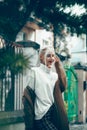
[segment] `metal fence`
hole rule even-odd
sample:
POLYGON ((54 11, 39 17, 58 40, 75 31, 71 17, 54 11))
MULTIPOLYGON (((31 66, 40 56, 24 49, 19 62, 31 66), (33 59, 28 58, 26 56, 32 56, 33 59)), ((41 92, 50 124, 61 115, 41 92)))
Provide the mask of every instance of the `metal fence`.
POLYGON ((13 88, 12 86, 12 78, 10 73, 7 69, 6 72, 7 70, 6 76, 2 79, 0 79, 0 111, 9 111, 18 110, 22 109, 22 100, 21 102, 23 90, 22 75, 19 74, 18 76, 14 76, 14 82, 15 80, 13 88))

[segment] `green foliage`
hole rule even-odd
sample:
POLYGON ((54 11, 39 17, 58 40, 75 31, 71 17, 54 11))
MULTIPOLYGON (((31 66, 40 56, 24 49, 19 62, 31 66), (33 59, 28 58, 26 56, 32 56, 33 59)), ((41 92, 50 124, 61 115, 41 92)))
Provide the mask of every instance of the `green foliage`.
POLYGON ((32 6, 30 9, 30 0, 24 1, 26 0, 14 0, 16 1, 12 0, 3 0, 1 1, 0 2, 0 36, 1 34, 4 38, 5 39, 13 41, 15 40, 17 34, 22 28, 25 24, 27 20, 28 16, 29 17, 31 10, 32 6))
POLYGON ((5 75, 6 70, 8 70, 13 74, 17 75, 19 73, 23 73, 23 71, 27 69, 29 66, 29 60, 28 56, 23 55, 23 53, 14 53, 13 51, 7 50, 5 50, 1 51, 0 49, 0 56, 1 54, 0 63, 0 77, 6 76, 5 75))
POLYGON ((22 28, 26 23, 26 22, 30 20, 30 17, 33 12, 34 15, 32 16, 36 19, 38 18, 42 20, 42 22, 38 24, 41 26, 42 26, 47 29, 51 29, 52 28, 51 24, 57 28, 59 27, 57 25, 61 23, 65 24, 70 28, 73 33, 73 29, 76 33, 80 34, 83 33, 87 33, 87 13, 85 13, 80 16, 71 15, 71 13, 65 13, 64 10, 66 8, 71 7, 76 4, 81 5, 83 5, 87 12, 87 1, 85 0, 84 1, 82 0, 62 0, 1 0, 0 3, 0 35, 4 37, 4 39, 10 40, 13 41, 15 40, 17 34, 22 28))
POLYGON ((75 0, 70 1, 72 0, 63 1, 65 0, 53 0, 49 1, 49 0, 47 1, 39 0, 35 9, 35 14, 38 18, 42 19, 43 23, 44 21, 44 25, 47 24, 52 23, 55 28, 58 29, 58 25, 62 23, 67 25, 70 29, 70 31, 73 33, 74 32, 78 34, 85 33, 86 33, 87 29, 86 31, 87 27, 86 29, 87 23, 87 14, 86 12, 79 16, 74 15, 76 14, 72 15, 71 15, 70 11, 69 13, 66 13, 63 11, 69 7, 73 7, 76 4, 81 5, 79 6, 83 5, 83 6, 87 11, 87 2, 84 0, 85 1, 79 0, 81 1, 75 0))

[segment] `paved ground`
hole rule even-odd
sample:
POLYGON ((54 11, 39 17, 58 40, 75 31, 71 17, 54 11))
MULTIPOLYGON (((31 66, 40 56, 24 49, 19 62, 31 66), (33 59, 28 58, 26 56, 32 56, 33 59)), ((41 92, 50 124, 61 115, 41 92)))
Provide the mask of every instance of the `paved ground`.
MULTIPOLYGON (((20 124, 16 124, 4 126, 0 126, 0 130, 24 130, 24 123, 18 123, 20 124)), ((87 130, 87 124, 83 124, 81 125, 70 125, 70 130, 87 130)))
POLYGON ((70 126, 70 130, 87 130, 87 124, 83 124, 79 125, 72 125, 70 126))

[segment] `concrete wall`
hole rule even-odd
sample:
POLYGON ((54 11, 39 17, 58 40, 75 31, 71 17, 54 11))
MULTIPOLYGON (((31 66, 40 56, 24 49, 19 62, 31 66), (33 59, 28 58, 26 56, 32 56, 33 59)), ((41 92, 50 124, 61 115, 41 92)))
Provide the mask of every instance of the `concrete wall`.
POLYGON ((24 127, 24 123, 18 123, 14 124, 11 124, 0 126, 0 130, 24 130, 25 126, 24 127))
MULTIPOLYGON (((87 89, 86 91, 86 114, 87 116, 87 89)), ((86 83, 87 81, 87 70, 85 73, 86 83)), ((86 90, 87 88, 87 83, 86 85, 86 90)), ((87 122, 87 119, 86 120, 87 122)), ((87 117, 86 117, 86 118, 87 118, 87 117)))
POLYGON ((78 77, 78 122, 83 123, 87 122, 86 121, 86 110, 87 112, 86 108, 87 104, 86 99, 87 98, 86 95, 86 90, 84 90, 83 83, 86 79, 86 72, 83 70, 76 70, 78 77))

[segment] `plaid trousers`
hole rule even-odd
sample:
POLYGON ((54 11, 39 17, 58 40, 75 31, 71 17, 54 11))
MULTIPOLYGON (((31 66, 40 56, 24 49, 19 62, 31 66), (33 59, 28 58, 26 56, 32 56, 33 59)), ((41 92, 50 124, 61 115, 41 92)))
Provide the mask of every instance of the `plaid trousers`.
POLYGON ((43 118, 39 120, 35 120, 35 124, 38 130, 58 130, 54 124, 53 123, 51 119, 52 117, 51 118, 52 114, 52 110, 54 109, 54 105, 52 105, 48 111, 44 116, 43 118))

